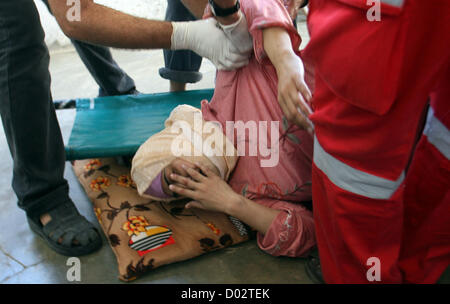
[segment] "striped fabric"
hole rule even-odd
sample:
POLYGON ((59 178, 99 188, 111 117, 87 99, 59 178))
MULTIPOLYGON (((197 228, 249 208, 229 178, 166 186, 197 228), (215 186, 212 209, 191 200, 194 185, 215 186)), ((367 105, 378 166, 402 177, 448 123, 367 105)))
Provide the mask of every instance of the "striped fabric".
POLYGON ((434 110, 430 107, 428 114, 427 121, 424 131, 424 134, 428 137, 428 141, 434 146, 448 159, 450 159, 450 132, 444 124, 436 118, 434 114, 434 110))
POLYGON ((237 229, 238 230, 240 235, 243 236, 248 235, 248 233, 247 229, 243 223, 238 219, 232 216, 228 216, 230 220, 237 229))
MULTIPOLYGON (((153 249, 159 246, 164 244, 170 237, 172 235, 172 231, 168 231, 159 233, 149 236, 147 236, 139 238, 130 245, 131 248, 135 250, 142 251, 153 249)), ((145 233, 141 233, 144 234, 145 236, 145 233)))
POLYGON ((317 167, 325 173, 332 183, 344 190, 366 197, 376 199, 389 199, 402 183, 405 177, 404 171, 396 181, 393 181, 370 174, 356 169, 342 162, 326 152, 322 147, 316 137, 314 139, 314 162, 317 167))

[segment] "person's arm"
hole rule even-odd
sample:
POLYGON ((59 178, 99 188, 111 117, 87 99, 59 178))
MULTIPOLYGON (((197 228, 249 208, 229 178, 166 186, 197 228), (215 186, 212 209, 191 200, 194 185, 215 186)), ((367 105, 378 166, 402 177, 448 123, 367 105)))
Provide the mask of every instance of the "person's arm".
MULTIPOLYGON (((180 0, 183 4, 197 19, 201 19, 204 14, 206 8, 208 4, 208 0, 180 0)), ((238 20, 236 12, 235 14, 225 17, 221 18, 217 18, 221 24, 230 24, 238 20)), ((219 5, 220 7, 225 8, 231 7, 235 5, 236 0, 215 0, 215 3, 219 5)))
MULTIPOLYGON (((231 15, 224 17, 217 17, 213 15, 210 5, 208 4, 207 8, 206 8, 204 17, 214 17, 218 21, 221 28, 224 32, 228 39, 237 47, 240 52, 250 54, 253 50, 253 40, 248 30, 248 26, 246 18, 244 14, 241 10, 231 15)), ((214 0, 214 2, 222 8, 228 8, 234 6, 238 0, 214 0)))
POLYGON ((302 61, 294 52, 289 35, 283 28, 275 27, 263 29, 264 50, 270 60, 275 67, 278 78, 278 101, 283 112, 288 120, 302 127, 312 134, 313 132, 313 126, 308 117, 312 112, 308 104, 312 96, 310 91, 304 80, 304 67, 302 61))
POLYGON ((210 59, 218 69, 234 69, 246 65, 250 54, 240 50, 227 37, 223 31, 217 27, 217 21, 211 18, 204 20, 185 22, 170 22, 149 20, 132 16, 95 3, 91 0, 80 0, 80 21, 71 21, 66 17, 72 6, 68 6, 65 1, 57 0, 48 0, 53 13, 65 34, 71 38, 97 44, 121 48, 140 49, 148 49, 163 48, 177 50, 187 49, 195 52, 201 56, 210 59))
MULTIPOLYGON (((220 24, 225 25, 229 25, 234 23, 239 20, 240 12, 237 12, 229 16, 223 17, 216 17, 220 24)), ((232 7, 236 4, 237 0, 214 0, 214 1, 219 7, 223 8, 227 8, 232 7)))
POLYGON ((69 10, 73 6, 67 6, 66 1, 56 0, 49 0, 50 6, 55 17, 64 33, 71 38, 88 42, 112 47, 138 49, 167 48, 171 47, 172 26, 170 22, 149 20, 132 16, 110 8, 94 3, 93 0, 80 0, 80 21, 70 21, 66 16, 69 10))
POLYGON ((280 214, 281 210, 274 209, 266 207, 255 202, 239 194, 239 200, 234 203, 229 205, 229 208, 226 213, 236 218, 237 218, 262 234, 265 235, 268 230, 276 217, 280 214))
MULTIPOLYGON (((170 22, 151 20, 132 16, 102 5, 97 4, 92 0, 80 0, 81 21, 70 21, 67 17, 67 13, 72 6, 67 5, 66 1, 56 0, 48 0, 53 13, 64 33, 71 38, 98 44, 122 48, 141 48, 145 49, 158 48, 171 48, 172 26, 170 22)), ((200 19, 208 2, 207 0, 182 0, 183 4, 200 19)), ((230 24, 237 20, 237 13, 225 18, 218 18, 222 24, 230 24)), ((237 0, 214 0, 220 5, 226 7, 234 5, 237 0)))
MULTIPOLYGON (((203 6, 203 18, 207 18, 212 17, 216 19, 227 37, 236 47, 242 54, 251 54, 253 47, 253 41, 248 29, 247 21, 241 9, 233 14, 223 17, 217 17, 213 15, 208 0, 181 0, 184 5, 192 12, 197 12, 194 14, 197 18, 201 18, 200 10, 203 6)), ((220 7, 224 9, 232 7, 236 4, 237 0, 213 0, 220 7)))

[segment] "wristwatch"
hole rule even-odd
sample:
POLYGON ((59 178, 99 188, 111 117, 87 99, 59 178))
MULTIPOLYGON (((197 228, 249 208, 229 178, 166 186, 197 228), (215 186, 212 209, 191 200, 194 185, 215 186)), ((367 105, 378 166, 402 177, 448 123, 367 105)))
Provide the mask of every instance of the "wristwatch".
POLYGON ((237 0, 236 4, 232 7, 228 8, 222 8, 215 3, 214 0, 209 0, 209 2, 211 9, 212 13, 217 17, 226 17, 235 13, 239 11, 240 7, 240 3, 239 0, 237 0))

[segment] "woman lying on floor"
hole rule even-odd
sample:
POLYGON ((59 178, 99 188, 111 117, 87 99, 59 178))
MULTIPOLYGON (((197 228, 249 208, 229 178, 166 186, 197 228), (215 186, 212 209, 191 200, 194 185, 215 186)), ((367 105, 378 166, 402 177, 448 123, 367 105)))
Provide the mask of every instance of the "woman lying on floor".
POLYGON ((247 66, 234 71, 218 71, 214 95, 210 103, 203 101, 201 111, 185 106, 177 107, 166 122, 166 130, 154 136, 140 148, 133 161, 132 176, 136 182, 141 195, 168 201, 181 196, 193 199, 185 208, 199 208, 226 213, 239 219, 256 230, 259 247, 273 256, 304 257, 315 244, 314 227, 312 212, 301 203, 311 201, 311 191, 310 187, 313 140, 308 132, 288 122, 281 108, 292 105, 295 98, 311 99, 310 93, 303 79, 303 65, 297 51, 301 40, 286 9, 280 1, 268 0, 241 0, 241 8, 247 20, 249 31, 253 39, 254 52, 247 66), (187 122, 196 133, 192 115, 200 115, 202 122, 218 122, 226 138, 219 141, 213 149, 220 145, 223 153, 230 144, 239 151, 239 158, 229 154, 221 158, 209 156, 183 157, 168 156, 167 146, 173 145, 174 135, 169 131, 179 119, 187 122), (254 133, 256 127, 258 137, 255 142, 254 133))

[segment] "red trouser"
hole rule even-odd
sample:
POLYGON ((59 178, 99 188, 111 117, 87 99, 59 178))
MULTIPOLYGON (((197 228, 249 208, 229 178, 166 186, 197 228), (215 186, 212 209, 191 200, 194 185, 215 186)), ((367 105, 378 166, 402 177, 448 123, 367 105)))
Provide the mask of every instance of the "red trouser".
POLYGON ((450 71, 438 89, 431 97, 431 107, 424 133, 417 147, 407 176, 404 197, 404 220, 402 246, 400 260, 400 267, 404 275, 404 281, 410 283, 433 283, 437 281, 444 271, 450 264, 450 130, 450 108, 449 104, 450 98, 450 71))
MULTIPOLYGON (((435 194, 430 195, 430 189, 423 193, 422 199, 413 203, 410 191, 419 187, 415 185, 414 176, 420 180, 421 168, 430 156, 420 156, 423 143, 418 147, 417 154, 411 165, 411 171, 405 180, 406 167, 412 151, 421 115, 426 105, 428 97, 440 80, 448 83, 449 77, 444 74, 450 62, 448 48, 443 45, 443 33, 450 33, 446 15, 450 10, 449 1, 381 0, 385 3, 405 3, 401 11, 384 11, 381 23, 368 23, 365 18, 365 0, 316 0, 311 3, 309 22, 311 40, 304 54, 305 60, 313 64, 316 72, 313 105, 315 111, 311 118, 315 125, 316 135, 313 172, 313 198, 317 240, 324 278, 327 283, 399 283, 405 280, 420 282, 435 279, 442 271, 448 248, 442 237, 446 237, 448 217, 441 210, 448 204, 447 187, 434 185, 435 194), (411 206, 423 204, 427 196, 443 198, 438 202, 428 203, 426 215, 418 216, 411 206), (436 269, 430 269, 433 259, 440 262, 436 269), (424 276, 410 273, 420 268, 424 276), (416 219, 423 221, 418 224, 410 224, 416 219), (423 252, 410 253, 417 249, 423 252)), ((426 164, 430 170, 438 164, 426 164)), ((433 172, 436 177, 441 173, 433 172)))
POLYGON ((428 140, 424 135, 416 150, 414 159, 406 180, 406 186, 404 200, 404 225, 400 266, 404 276, 404 281, 410 283, 435 283, 450 264, 450 220, 449 216, 450 208, 450 161, 443 156, 428 140))
POLYGON ((369 283, 367 273, 371 265, 367 265, 374 256, 380 260, 380 277, 382 283, 399 283, 402 279, 397 264, 400 249, 402 225, 402 194, 401 190, 388 200, 371 199, 357 195, 339 188, 319 169, 314 164, 312 179, 313 186, 314 218, 316 225, 316 234, 323 276, 326 283, 369 283))
MULTIPOLYGON (((382 283, 435 283, 450 264, 450 162, 449 158, 450 151, 449 110, 442 114, 448 118, 446 126, 433 115, 429 115, 425 132, 417 147, 405 180, 389 199, 372 199, 340 188, 314 163, 312 179, 317 242, 319 246, 323 275, 327 283, 369 283, 368 270, 372 264, 370 259, 374 257, 380 261, 379 278, 382 283), (440 124, 438 132, 436 126, 430 126, 433 120, 440 124), (439 141, 438 146, 430 142, 429 137, 434 137, 434 141, 439 141)), ((450 99, 450 95, 446 96, 445 103, 450 99)), ((315 152, 321 148, 316 145, 315 152)))

